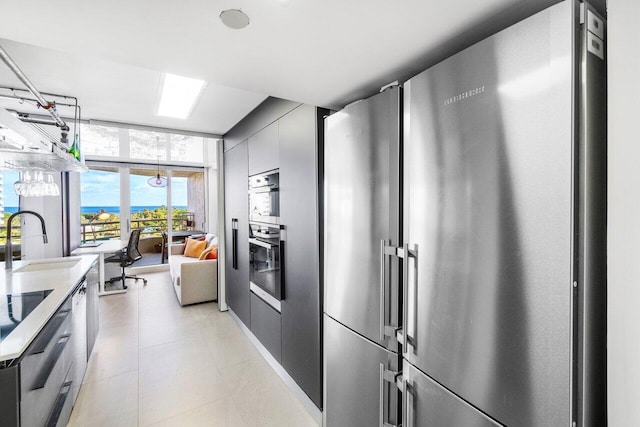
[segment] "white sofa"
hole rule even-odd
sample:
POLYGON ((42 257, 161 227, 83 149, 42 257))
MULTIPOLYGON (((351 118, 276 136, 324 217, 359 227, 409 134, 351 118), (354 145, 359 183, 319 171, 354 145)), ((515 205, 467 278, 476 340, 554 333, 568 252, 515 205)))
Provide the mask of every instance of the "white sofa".
POLYGON ((217 260, 200 260, 197 258, 183 256, 185 244, 171 244, 168 260, 170 271, 171 279, 179 302, 182 306, 202 302, 217 300, 217 260))

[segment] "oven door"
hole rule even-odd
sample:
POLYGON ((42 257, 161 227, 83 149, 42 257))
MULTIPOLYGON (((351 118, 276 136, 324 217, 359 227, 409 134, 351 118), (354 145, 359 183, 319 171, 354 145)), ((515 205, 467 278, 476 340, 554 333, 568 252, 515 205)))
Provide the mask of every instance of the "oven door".
POLYGON ((249 190, 250 218, 248 220, 266 223, 279 224, 279 193, 278 189, 262 188, 249 190))
POLYGON ((249 238, 250 256, 250 281, 263 290, 278 301, 283 299, 282 284, 282 266, 284 243, 280 241, 276 243, 260 239, 249 238))

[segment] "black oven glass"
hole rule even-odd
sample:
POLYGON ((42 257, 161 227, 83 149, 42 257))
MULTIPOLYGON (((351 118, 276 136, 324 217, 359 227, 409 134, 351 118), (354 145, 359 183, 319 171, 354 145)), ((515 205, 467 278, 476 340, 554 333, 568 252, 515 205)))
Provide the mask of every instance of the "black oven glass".
POLYGON ((0 341, 4 340, 9 334, 12 331, 53 291, 51 290, 38 291, 0 296, 0 341))
POLYGON ((250 221, 278 224, 280 215, 279 208, 279 171, 265 173, 251 176, 249 179, 249 205, 250 221))
POLYGON ((251 224, 251 236, 249 240, 250 254, 250 281, 261 288, 275 298, 279 300, 282 299, 281 274, 281 250, 282 250, 278 228, 268 227, 261 225, 251 224))

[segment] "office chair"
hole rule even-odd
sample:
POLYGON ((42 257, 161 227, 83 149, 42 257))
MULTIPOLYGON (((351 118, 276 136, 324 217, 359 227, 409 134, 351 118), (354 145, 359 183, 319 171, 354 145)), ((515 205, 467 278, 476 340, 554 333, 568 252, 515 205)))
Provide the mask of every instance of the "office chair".
POLYGON ((134 229, 131 233, 127 247, 105 259, 105 263, 119 263, 122 269, 121 276, 112 277, 107 282, 112 283, 121 280, 124 289, 127 289, 126 280, 128 278, 137 280, 141 278, 146 286, 147 282, 147 279, 133 275, 125 275, 125 267, 131 266, 133 264, 138 260, 142 258, 142 256, 138 249, 138 245, 140 236, 140 229, 134 229))

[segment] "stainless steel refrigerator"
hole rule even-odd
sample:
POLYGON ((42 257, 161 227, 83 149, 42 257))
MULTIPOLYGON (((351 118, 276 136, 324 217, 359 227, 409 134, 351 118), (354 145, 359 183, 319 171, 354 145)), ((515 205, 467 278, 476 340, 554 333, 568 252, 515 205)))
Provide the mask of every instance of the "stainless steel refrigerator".
POLYGON ((325 160, 324 422, 326 426, 597 426, 606 425, 606 107, 605 22, 587 5, 565 0, 454 55, 395 88, 349 106, 326 119, 325 160))

